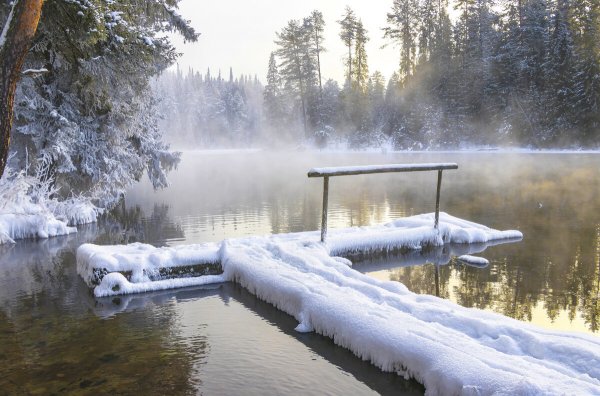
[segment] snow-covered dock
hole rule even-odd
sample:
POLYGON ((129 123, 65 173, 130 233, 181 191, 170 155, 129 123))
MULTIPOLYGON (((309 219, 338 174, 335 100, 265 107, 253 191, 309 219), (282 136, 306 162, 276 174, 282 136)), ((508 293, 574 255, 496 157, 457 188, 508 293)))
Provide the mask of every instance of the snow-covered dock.
MULTIPOLYGON (((86 244, 80 246, 77 252, 78 272, 88 285, 95 286, 94 293, 98 296, 124 294, 195 285, 228 280, 221 275, 226 269, 223 263, 228 259, 224 249, 227 243, 243 243, 251 250, 252 246, 268 243, 280 245, 299 244, 308 248, 319 241, 317 232, 305 232, 238 239, 221 242, 158 248, 147 244, 135 243, 129 245, 105 246, 86 244)), ((434 213, 399 219, 381 226, 359 227, 334 230, 326 244, 318 243, 332 257, 340 256, 351 257, 372 254, 415 250, 452 243, 468 244, 523 237, 519 231, 499 231, 442 213, 439 228, 433 228, 434 213)), ((336 259, 350 265, 349 261, 339 257, 336 259)))
POLYGON ((100 267, 108 272, 94 289, 96 297, 228 281, 237 282, 255 295, 296 318, 298 332, 317 331, 383 370, 414 378, 424 384, 428 394, 600 394, 600 341, 598 337, 545 330, 497 314, 460 306, 438 297, 414 294, 400 283, 376 280, 352 269, 350 261, 337 256, 360 251, 388 251, 398 249, 419 249, 451 243, 480 243, 522 236, 519 231, 499 231, 441 213, 438 230, 433 228, 434 213, 396 220, 381 226, 351 228, 332 231, 326 244, 319 242, 319 232, 285 234, 225 240, 221 243, 163 248, 140 244, 117 247, 84 244, 77 251, 78 270, 89 283, 100 267), (179 267, 200 262, 220 263, 223 274, 160 280, 154 269, 161 267, 179 267), (130 281, 123 275, 122 271, 131 271, 130 281))

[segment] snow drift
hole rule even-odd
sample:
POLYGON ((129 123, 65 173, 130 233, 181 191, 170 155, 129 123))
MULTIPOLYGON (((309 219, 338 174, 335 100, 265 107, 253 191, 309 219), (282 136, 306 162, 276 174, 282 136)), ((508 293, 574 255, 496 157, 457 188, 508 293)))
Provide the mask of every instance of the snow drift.
POLYGON ((0 181, 0 244, 13 243, 15 239, 36 238, 45 238, 78 232, 74 225, 96 222, 100 209, 94 206, 90 201, 83 198, 73 198, 63 201, 50 198, 53 191, 47 186, 31 177, 25 175, 24 172, 13 173, 8 167, 0 181))

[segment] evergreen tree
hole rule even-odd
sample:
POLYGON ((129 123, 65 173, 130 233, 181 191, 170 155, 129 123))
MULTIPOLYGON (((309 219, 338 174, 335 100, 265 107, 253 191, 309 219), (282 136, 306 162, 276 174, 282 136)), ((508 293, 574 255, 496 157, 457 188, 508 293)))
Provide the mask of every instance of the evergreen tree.
POLYGON ((366 50, 365 46, 367 41, 369 40, 366 29, 364 28, 361 20, 358 20, 355 28, 355 56, 353 62, 354 65, 353 78, 354 87, 362 93, 366 92, 368 78, 369 76, 367 58, 366 50))
POLYGON ((302 24, 295 20, 290 20, 287 26, 283 28, 281 32, 277 34, 277 39, 275 42, 278 47, 275 53, 281 61, 279 66, 281 75, 284 82, 284 88, 292 95, 298 97, 300 104, 300 112, 305 138, 310 137, 310 128, 309 111, 312 106, 311 99, 313 99, 313 90, 316 80, 316 69, 314 59, 314 52, 311 51, 311 33, 310 24, 306 23, 302 24))
POLYGON ((338 22, 340 26, 340 31, 339 36, 343 43, 348 49, 348 57, 346 60, 347 71, 346 76, 346 81, 350 84, 352 77, 352 67, 353 63, 352 54, 352 48, 354 41, 356 33, 356 25, 357 21, 354 12, 350 7, 346 6, 344 15, 342 17, 338 22))
POLYGON ((0 177, 3 176, 8 157, 13 119, 13 110, 16 87, 26 55, 36 32, 40 17, 43 1, 39 0, 15 0, 10 6, 10 10, 0 34, 0 177))
POLYGON ((575 95, 576 75, 573 41, 569 25, 568 6, 565 1, 559 1, 553 15, 553 26, 548 47, 548 53, 545 65, 546 94, 546 101, 549 105, 549 112, 551 123, 548 127, 557 131, 552 133, 552 138, 566 138, 566 136, 555 136, 570 129, 569 125, 573 125, 578 121, 575 117, 575 107, 576 99, 575 95))
POLYGON ((285 111, 284 97, 281 88, 281 78, 279 74, 276 62, 275 54, 272 52, 269 59, 267 78, 267 83, 263 92, 264 102, 264 112, 268 123, 275 128, 280 128, 284 127, 285 111))
POLYGON ((322 87, 321 64, 320 57, 321 53, 327 51, 323 46, 324 37, 323 37, 325 25, 323 15, 319 10, 314 10, 311 14, 308 20, 311 33, 312 50, 316 59, 316 65, 318 76, 319 92, 322 97, 322 87))
POLYGON ((583 129, 582 138, 588 142, 598 138, 598 134, 600 127, 600 3, 595 0, 573 0, 573 30, 578 33, 573 36, 578 53, 577 60, 578 75, 576 79, 576 105, 579 111, 578 117, 583 129))
POLYGON ((54 180, 62 195, 86 192, 106 206, 114 204, 124 189, 147 172, 155 187, 166 186, 166 171, 178 162, 178 154, 170 152, 161 140, 157 125, 156 101, 150 93, 149 78, 158 74, 174 61, 177 55, 164 33, 168 31, 178 31, 185 39, 195 40, 197 35, 176 11, 177 1, 170 0, 126 1, 117 2, 105 0, 79 0, 69 1, 49 0, 44 3, 41 20, 31 49, 25 61, 27 68, 45 67, 48 72, 39 77, 24 79, 19 86, 14 128, 15 138, 11 150, 18 152, 19 167, 26 168, 25 160, 29 161, 29 169, 36 170, 41 177, 54 180))
POLYGON ((416 60, 417 44, 417 22, 419 19, 417 3, 413 0, 393 0, 392 11, 387 14, 387 20, 388 26, 384 28, 384 36, 400 47, 399 76, 402 82, 409 77, 413 72, 416 60))

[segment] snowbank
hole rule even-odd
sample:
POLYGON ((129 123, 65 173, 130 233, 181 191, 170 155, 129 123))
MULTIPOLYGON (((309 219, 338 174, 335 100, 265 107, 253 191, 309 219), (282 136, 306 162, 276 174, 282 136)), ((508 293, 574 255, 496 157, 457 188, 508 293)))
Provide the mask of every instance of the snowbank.
POLYGON ((462 255, 458 257, 458 260, 468 265, 483 268, 489 265, 489 261, 483 257, 479 257, 470 255, 462 255))
POLYGON ((76 228, 71 226, 88 223, 96 221, 100 210, 87 200, 74 198, 62 202, 49 198, 50 192, 43 189, 37 191, 34 187, 36 180, 21 173, 15 174, 8 168, 0 182, 0 244, 13 243, 15 239, 36 238, 45 238, 73 233, 77 232, 76 228))
POLYGON ((84 245, 77 251, 78 268, 83 277, 99 265, 118 270, 129 269, 133 272, 165 265, 173 266, 202 259, 220 261, 224 271, 222 275, 155 281, 130 282, 121 273, 109 273, 95 289, 95 295, 102 296, 226 281, 237 282, 259 298, 270 303, 298 320, 297 332, 317 331, 383 370, 414 378, 425 385, 427 394, 461 395, 490 394, 600 394, 600 338, 586 335, 546 330, 493 313, 459 306, 449 301, 432 296, 414 294, 400 283, 377 280, 353 270, 347 260, 332 256, 332 252, 338 252, 406 246, 417 249, 425 245, 455 242, 486 242, 492 239, 521 236, 518 231, 503 232, 442 214, 439 230, 433 230, 431 214, 401 219, 382 226, 332 230, 328 244, 319 243, 319 232, 288 234, 227 240, 218 245, 212 244, 170 248, 157 248, 140 244, 119 247, 84 245))

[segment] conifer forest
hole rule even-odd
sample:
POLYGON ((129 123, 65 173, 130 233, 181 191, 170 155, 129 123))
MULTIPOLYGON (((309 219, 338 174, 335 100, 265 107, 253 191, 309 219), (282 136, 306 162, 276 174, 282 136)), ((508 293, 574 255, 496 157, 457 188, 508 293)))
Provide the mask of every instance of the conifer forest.
POLYGON ((598 146, 600 120, 600 2, 593 0, 511 0, 498 2, 485 0, 458 0, 453 5, 444 0, 394 0, 387 15, 387 25, 380 31, 368 32, 353 10, 347 7, 335 26, 325 26, 322 13, 315 11, 301 20, 291 20, 275 34, 272 53, 265 63, 264 88, 253 76, 217 76, 192 70, 167 73, 158 84, 170 115, 168 125, 182 119, 190 125, 178 130, 204 145, 236 144, 240 145, 285 142, 309 142, 320 147, 336 145, 357 149, 387 144, 394 149, 440 149, 478 147, 593 148, 598 146), (323 80, 319 61, 328 47, 322 35, 325 29, 335 29, 348 51, 340 67, 345 69, 345 81, 323 80), (383 35, 398 52, 398 70, 386 81, 375 64, 370 64, 365 45, 371 35, 383 35), (171 94, 165 91, 178 84, 171 94))

